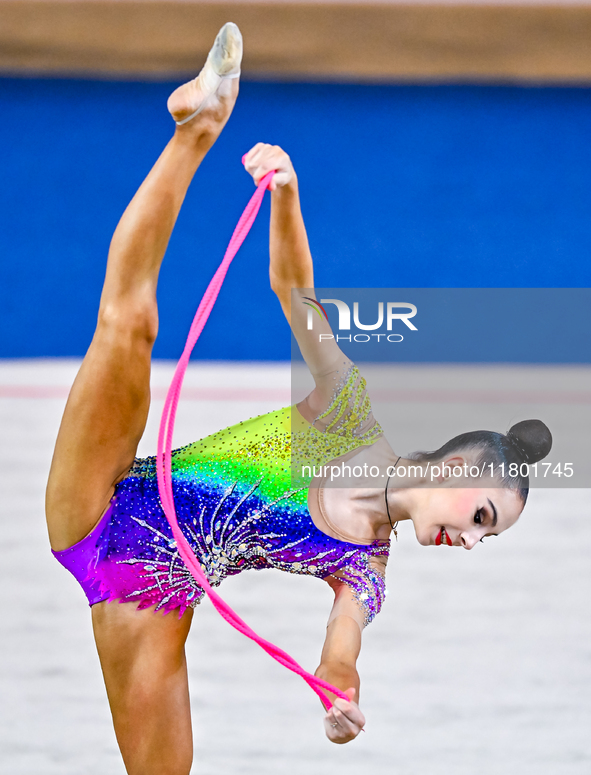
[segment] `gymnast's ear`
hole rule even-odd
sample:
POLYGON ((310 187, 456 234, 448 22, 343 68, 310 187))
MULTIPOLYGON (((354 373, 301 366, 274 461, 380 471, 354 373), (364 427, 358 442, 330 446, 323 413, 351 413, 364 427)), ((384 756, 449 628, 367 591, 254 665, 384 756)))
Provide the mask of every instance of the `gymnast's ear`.
POLYGON ((432 478, 440 484, 449 479, 453 478, 453 470, 458 467, 462 468, 467 462, 465 457, 460 454, 456 454, 441 461, 441 463, 435 463, 435 470, 439 469, 440 473, 435 477, 432 478))

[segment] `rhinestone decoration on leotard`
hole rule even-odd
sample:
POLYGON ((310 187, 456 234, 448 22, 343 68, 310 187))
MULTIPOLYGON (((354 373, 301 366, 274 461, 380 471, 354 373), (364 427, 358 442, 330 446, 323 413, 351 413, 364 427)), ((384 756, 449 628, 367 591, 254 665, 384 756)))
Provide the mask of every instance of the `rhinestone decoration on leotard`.
MULTIPOLYGON (((378 541, 366 546, 340 541, 323 533, 314 524, 307 508, 307 493, 310 477, 292 478, 292 445, 297 447, 296 457, 319 466, 364 444, 371 444, 382 432, 377 424, 360 433, 371 412, 364 382, 354 367, 345 376, 330 408, 323 416, 329 419, 331 431, 320 430, 294 415, 291 407, 247 420, 173 452, 172 479, 178 522, 212 585, 218 585, 226 577, 248 569, 274 568, 291 573, 327 578, 338 572, 338 578, 350 586, 368 624, 382 606, 385 589, 384 577, 371 566, 370 558, 387 555, 389 541, 378 541)), ((97 558, 91 570, 106 599, 137 602, 140 609, 152 606, 167 612, 178 608, 180 614, 202 601, 203 593, 181 560, 159 500, 154 458, 137 459, 127 477, 116 486, 111 519, 97 542, 97 558)))
POLYGON ((383 433, 381 427, 373 418, 366 382, 354 365, 350 363, 344 368, 342 378, 336 383, 332 402, 326 411, 316 417, 311 428, 306 422, 298 428, 293 426, 291 435, 292 479, 295 482, 303 481, 307 486, 310 480, 303 475, 302 468, 308 466, 319 467, 357 448, 373 444, 383 433))

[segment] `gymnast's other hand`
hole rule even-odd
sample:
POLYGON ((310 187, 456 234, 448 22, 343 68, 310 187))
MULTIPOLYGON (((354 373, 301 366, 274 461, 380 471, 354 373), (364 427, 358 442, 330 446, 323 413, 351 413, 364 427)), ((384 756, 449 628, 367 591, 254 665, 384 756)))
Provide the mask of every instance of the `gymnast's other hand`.
POLYGON ((257 187, 262 178, 270 171, 277 170, 271 181, 269 188, 272 191, 295 182, 296 177, 294 169, 288 154, 278 146, 274 146, 264 143, 257 143, 245 156, 243 160, 246 171, 252 176, 257 187))
POLYGON ((354 688, 349 688, 345 692, 349 698, 349 702, 340 698, 335 698, 333 706, 326 714, 324 720, 324 724, 327 737, 333 742, 337 744, 344 744, 354 739, 364 727, 365 723, 365 718, 357 703, 353 701, 356 692, 354 688))

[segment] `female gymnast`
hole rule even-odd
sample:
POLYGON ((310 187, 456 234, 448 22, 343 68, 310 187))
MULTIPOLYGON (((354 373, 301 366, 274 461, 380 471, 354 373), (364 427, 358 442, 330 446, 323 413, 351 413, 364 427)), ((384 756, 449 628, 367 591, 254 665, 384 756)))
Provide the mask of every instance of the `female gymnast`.
MULTIPOLYGON (((373 417, 363 377, 332 340, 318 344, 318 330, 307 331, 305 298, 313 287, 312 262, 299 203, 297 178, 288 155, 278 147, 259 143, 245 156, 245 167, 257 183, 271 170, 270 280, 314 379, 316 387, 302 403, 238 424, 173 453, 172 479, 179 524, 212 585, 245 569, 275 568, 325 580, 335 592, 317 675, 347 693, 349 701, 338 697, 323 719, 327 737, 337 744, 354 739, 366 723, 358 704, 360 681, 356 669, 362 630, 380 609, 384 593, 384 573, 391 533, 399 520, 412 520, 419 544, 472 548, 487 535, 498 535, 516 522, 525 504, 529 480, 521 476, 458 479, 450 474, 456 466, 492 464, 494 470, 540 459, 550 450, 551 436, 545 425, 535 419, 517 424, 506 435, 484 431, 462 434, 434 452, 403 460, 391 448, 373 417), (378 466, 385 487, 374 479, 335 489, 321 479, 293 481, 291 466, 294 448, 300 460, 317 466, 337 460, 378 466), (393 476, 397 466, 407 466, 407 476, 393 476)), ((79 579, 91 605, 93 627, 119 746, 129 775, 187 775, 193 762, 190 708, 184 647, 195 607, 204 594, 181 560, 158 498, 154 458, 134 458, 148 415, 151 353, 158 327, 156 288, 160 266, 186 191, 199 165, 230 117, 238 92, 242 42, 237 26, 224 25, 198 78, 176 89, 167 105, 177 125, 175 133, 123 215, 111 243, 95 334, 70 394, 58 436, 47 489, 47 519, 53 554, 79 579)))

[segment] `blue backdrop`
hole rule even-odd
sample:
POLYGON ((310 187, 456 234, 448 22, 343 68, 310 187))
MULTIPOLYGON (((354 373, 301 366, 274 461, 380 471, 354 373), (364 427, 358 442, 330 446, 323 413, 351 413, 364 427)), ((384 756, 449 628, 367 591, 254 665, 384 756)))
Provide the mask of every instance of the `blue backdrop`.
MULTIPOLYGON (((384 86, 245 83, 232 119, 193 183, 172 239, 159 284, 161 327, 155 357, 177 358, 198 301, 221 256, 236 221, 254 187, 240 164, 241 155, 259 140, 284 145, 297 168, 319 286, 402 287, 583 287, 591 285, 591 106, 589 89, 452 86, 384 86)), ((0 145, 4 162, 1 196, 0 357, 83 355, 92 335, 110 237, 118 218, 173 130, 164 104, 172 84, 55 80, 0 79, 0 145)), ((289 359, 290 335, 267 281, 268 202, 228 277, 195 356, 210 359, 289 359)))

